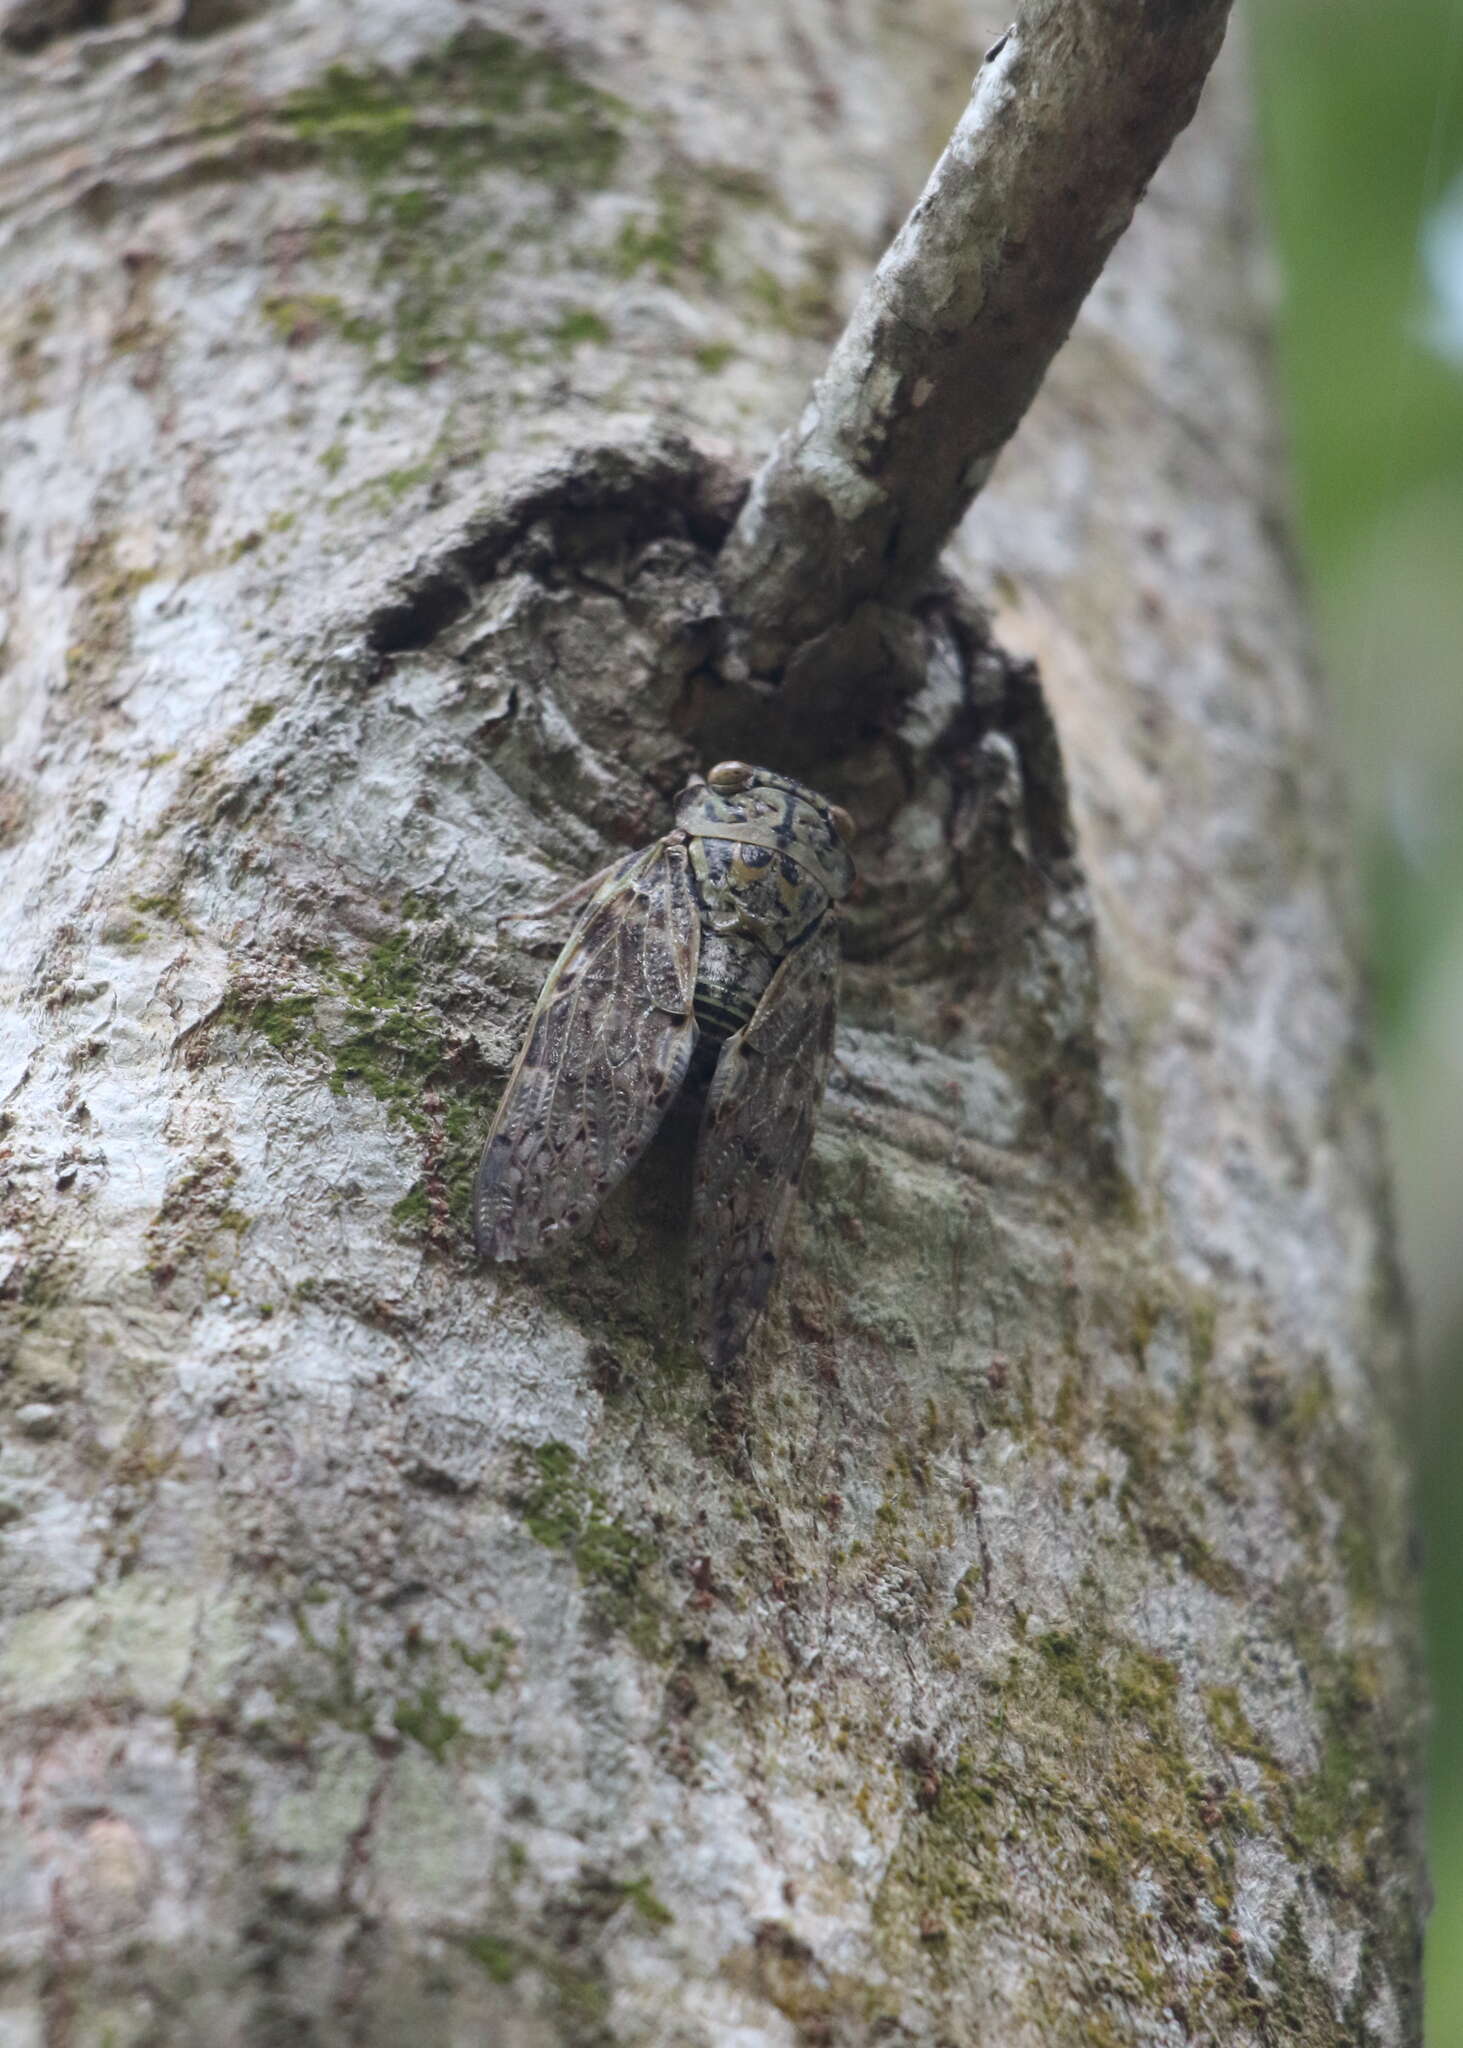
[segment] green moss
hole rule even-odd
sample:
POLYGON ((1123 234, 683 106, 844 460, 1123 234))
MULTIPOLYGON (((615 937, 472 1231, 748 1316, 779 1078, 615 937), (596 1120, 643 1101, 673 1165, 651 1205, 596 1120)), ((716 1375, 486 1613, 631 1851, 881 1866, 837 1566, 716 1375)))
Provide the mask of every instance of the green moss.
MULTIPOLYGON (((76 1261, 41 1247, 33 1247, 0 1281, 0 1376, 11 1371, 21 1342, 71 1300, 81 1275, 76 1261)), ((0 1136, 7 1126, 0 1117, 0 1136)))
POLYGON ((414 946, 413 935, 408 931, 402 931, 371 949, 361 970, 343 970, 340 976, 342 985, 353 992, 363 1004, 377 1009, 416 999, 425 973, 425 962, 414 946))
POLYGON ((529 331, 523 327, 493 329, 482 337, 485 345, 512 363, 516 363, 523 359, 526 345, 530 339, 529 331))
POLYGON ((1306 1643, 1306 1660, 1313 1684, 1321 1737, 1318 1764, 1312 1773, 1297 1773, 1284 1765, 1254 1729, 1234 1688, 1212 1688, 1205 1700, 1210 1729, 1221 1746, 1259 1766, 1264 1780, 1263 1802, 1269 1826, 1283 1837, 1296 1860, 1331 1897, 1352 1899, 1368 1919, 1372 1946, 1389 1943, 1397 1950, 1390 1973, 1399 1984, 1410 1980, 1410 1929, 1379 1927, 1372 1879, 1379 1842, 1389 1842, 1393 1867, 1405 1868, 1409 1858, 1411 1821, 1405 1788, 1409 1780, 1408 1733, 1383 1702, 1377 1673, 1365 1655, 1331 1653, 1318 1638, 1306 1643))
POLYGON ((611 267, 623 278, 648 269, 665 283, 688 272, 711 284, 721 281, 721 269, 716 246, 716 211, 705 188, 682 175, 657 178, 655 210, 650 218, 625 222, 611 251, 611 267))
POLYGON ((699 345, 692 353, 699 368, 709 374, 716 374, 734 358, 736 351, 732 343, 717 342, 699 345))
POLYGON ((483 1933, 467 1937, 463 1944, 465 1951, 487 1974, 494 1983, 504 1986, 512 1983, 524 1965, 524 1953, 519 1945, 492 1934, 483 1933))
POLYGON ((1164 1314, 1166 1304, 1149 1292, 1140 1290, 1133 1304, 1130 1343, 1134 1358, 1141 1366, 1164 1314))
POLYGON ((1211 1364, 1215 1354, 1219 1307, 1217 1300, 1211 1293, 1195 1290, 1189 1302, 1189 1336, 1191 1357, 1195 1366, 1201 1369, 1211 1364))
POLYGON ((464 1665, 482 1679, 489 1694, 497 1692, 507 1677, 517 1642, 511 1633, 501 1628, 494 1628, 490 1633, 486 1648, 475 1651, 462 1641, 455 1641, 453 1646, 464 1665))
POLYGON ((413 1701, 398 1702, 393 1714, 393 1724, 399 1732, 427 1750, 438 1763, 443 1763, 448 1746, 461 1731, 461 1719, 444 1708, 436 1691, 428 1686, 422 1689, 413 1701))
POLYGON ((655 1893, 648 1879, 642 1877, 621 1883, 620 1888, 625 1898, 635 1909, 643 1921, 651 1928, 660 1929, 673 1924, 674 1916, 655 1893))
POLYGON ((976 1610, 976 1599, 984 1589, 984 1573, 980 1564, 972 1564, 957 1582, 952 1602, 951 1619, 959 1625, 968 1628, 974 1624, 976 1610))
POLYGON ((191 936, 197 936, 197 927, 186 915, 181 887, 175 886, 169 890, 148 894, 136 894, 129 899, 131 908, 146 917, 157 919, 176 926, 191 936))
POLYGON ((48 296, 36 295, 20 306, 17 317, 12 322, 8 355, 12 390, 23 399, 22 409, 26 410, 39 401, 38 387, 53 361, 44 344, 56 322, 57 314, 54 302, 48 296))
POLYGON ((1401 1738, 1383 1713, 1377 1674, 1367 1656, 1351 1652, 1327 1661, 1316 1693, 1323 1735, 1318 1771, 1295 1783, 1291 1831, 1300 1850, 1314 1864, 1325 1865, 1332 1886, 1348 1886, 1361 1895, 1371 1859, 1372 1841, 1402 1819, 1396 1789, 1399 1782, 1401 1738))
POLYGON ((885 2039, 891 2026, 896 2026, 901 1999, 893 1986, 827 1967, 788 1925, 773 1921, 762 1921, 753 1947, 745 1956, 732 1955, 725 1966, 728 1975, 774 2007, 793 2027, 797 2040, 810 2048, 822 2044, 885 2039))
MULTIPOLYGON (((412 922, 440 922, 446 918, 449 902, 436 891, 408 889, 402 895, 399 907, 401 917, 412 922)), ((448 940, 444 932, 438 936, 432 950, 432 958, 461 957, 461 947, 448 940)))
POLYGON ((1129 1722, 1140 1718, 1151 1730, 1168 1736, 1178 1734, 1174 1717, 1179 1675, 1168 1659, 1130 1644, 1115 1648, 1110 1637, 1101 1629, 1089 1636, 1063 1630, 1030 1637, 1030 1642, 1064 1699, 1098 1716, 1118 1716, 1129 1722))
MULTIPOLYGON (((618 101, 578 80, 558 56, 497 32, 472 27, 404 69, 332 67, 318 82, 291 96, 282 109, 286 126, 340 175, 365 189, 364 219, 333 209, 318 229, 314 253, 321 264, 337 264, 358 235, 370 245, 364 276, 372 291, 370 318, 327 291, 282 294, 264 309, 282 339, 295 344, 325 330, 367 349, 378 372, 407 383, 421 382, 477 342, 476 319, 484 276, 503 259, 503 250, 484 246, 483 215, 492 198, 485 174, 501 169, 559 191, 603 188, 619 163, 626 110, 618 101)), ((565 336, 564 346, 596 337, 586 333, 565 336)))
POLYGON ((302 1600, 290 1611, 306 1655, 293 1659, 287 1676, 276 1680, 276 1685, 301 1728, 290 1733, 308 1732, 311 1724, 322 1719, 357 1735, 370 1735, 375 1718, 372 1696, 358 1685, 354 1639, 344 1612, 339 1618, 334 1633, 326 1640, 316 1635, 302 1600))
POLYGON ((1109 1704, 1112 1692, 1111 1682, 1098 1663, 1092 1645, 1086 1645, 1073 1633, 1058 1631, 1032 1638, 1033 1647, 1042 1659, 1064 1697, 1100 1711, 1109 1704))
POLYGON ((775 325, 796 336, 832 339, 841 325, 836 302, 836 264, 830 252, 813 251, 806 276, 792 287, 764 268, 755 272, 747 284, 747 296, 775 325))
MULTIPOLYGON (((539 361, 612 338, 603 312, 586 306, 513 327, 493 322, 489 273, 528 250, 536 273, 555 263, 603 262, 621 278, 649 272, 661 281, 716 289, 796 334, 828 336, 836 329, 837 256, 813 248, 789 283, 764 270, 727 278, 719 251, 727 205, 776 204, 766 182, 679 163, 659 175, 606 253, 591 223, 576 218, 564 197, 605 189, 619 174, 632 109, 575 76, 559 55, 498 32, 473 27, 403 68, 335 66, 283 102, 280 118, 296 144, 312 152, 352 189, 317 222, 310 251, 320 275, 302 280, 298 263, 261 307, 281 342, 295 347, 326 334, 365 349, 375 374, 417 384, 484 351, 539 361), (512 173, 515 195, 509 206, 492 173, 512 173)), ((712 373, 730 359, 729 343, 698 350, 699 367, 712 373)))
POLYGON ((441 444, 437 444, 421 462, 397 466, 377 473, 328 499, 330 510, 365 502, 377 511, 387 511, 414 490, 431 481, 439 474, 445 456, 441 444))
POLYGON ((611 339, 611 330, 599 314, 588 308, 572 308, 565 311, 551 332, 551 338, 562 349, 570 351, 585 343, 605 343, 611 339))
POLYGON ((236 1030, 255 1032, 277 1051, 283 1052, 296 1044, 307 1021, 313 1017, 318 997, 306 994, 274 997, 252 996, 235 989, 226 996, 218 1014, 218 1022, 236 1030))
POLYGON ((532 1454, 532 1462, 539 1476, 539 1483, 523 1497, 522 1504, 523 1519, 536 1540, 549 1547, 566 1547, 578 1533, 581 1516, 576 1454, 565 1444, 552 1442, 537 1447, 532 1454))
POLYGON ((1242 1583, 1236 1570, 1213 1552, 1198 1525, 1198 1513, 1183 1497, 1187 1485, 1175 1454, 1174 1439, 1179 1435, 1179 1419, 1161 1400, 1141 1388, 1111 1398, 1103 1423, 1105 1438, 1126 1457, 1127 1469, 1117 1494, 1117 1505, 1124 1518, 1137 1530, 1152 1555, 1175 1560, 1182 1569, 1218 1593, 1234 1595, 1242 1583))
POLYGON ((493 1931, 484 1931, 463 1937, 461 1947, 496 1986, 508 1987, 526 1975, 538 1981, 530 1995, 535 2007, 546 1991, 565 2041, 605 2041, 601 2028, 609 2005, 609 1994, 602 1968, 571 1962, 546 1941, 510 1938, 493 1931))
MULTIPOLYGON (((496 1085, 467 1049, 453 1043, 442 1032, 437 1014, 420 1002, 427 962, 411 933, 403 933, 373 949, 360 973, 342 972, 337 977, 350 996, 343 1036, 331 1044, 330 1087, 339 1094, 363 1085, 390 1113, 423 1138, 429 1171, 398 1203, 397 1220, 409 1226, 429 1223, 434 1211, 433 1187, 440 1207, 460 1226, 466 1227, 472 1173, 496 1095, 496 1085)), ((438 934, 433 944, 438 957, 455 951, 455 941, 438 934)))
POLYGON ((1124 1645, 1117 1654, 1114 1691, 1117 1708, 1127 1718, 1141 1717, 1152 1731, 1167 1738, 1177 1736, 1176 1708, 1179 1682, 1177 1670, 1168 1659, 1135 1645, 1124 1645))
POLYGON ((440 1061, 442 1040, 432 1023, 405 1006, 395 1007, 355 1005, 347 1014, 348 1034, 331 1048, 333 1061, 330 1084, 334 1093, 343 1094, 353 1085, 363 1086, 378 1100, 410 1121, 419 1117, 422 1085, 440 1061))
POLYGON ((1274 1764, 1272 1752, 1260 1739, 1244 1710, 1236 1686, 1207 1688, 1204 1697, 1207 1719, 1216 1742, 1233 1753, 1270 1766, 1274 1764))
POLYGON ((1011 1886, 1006 1859, 1029 1860, 1032 1841, 1064 1871, 1062 1908, 1050 1922, 1022 1923, 1022 1937, 1060 1950, 1069 1945, 1071 1926, 1089 1919, 1112 1929, 1126 1960, 1107 1985, 1112 1995, 1156 2006, 1172 2001, 1183 1988, 1169 1974, 1163 1929, 1187 1942, 1228 1912, 1234 1819, 1189 1756, 1179 1706, 1179 1675, 1168 1659, 1144 1646, 1117 1638, 1094 1611, 1067 1629, 1032 1632, 1016 1656, 997 1711, 984 1717, 984 1743, 966 1749, 949 1772, 926 1775, 876 1904, 881 1950, 892 1972, 962 1972, 976 1967, 985 1950, 982 1924, 1007 1917, 1011 1886), (1134 1881, 1141 1873, 1150 1901, 1156 1896, 1159 1926, 1135 1900, 1134 1881))
POLYGON ((440 194, 426 189, 410 188, 391 192, 386 202, 394 225, 406 231, 423 228, 441 213, 444 204, 440 194))
POLYGON ((1317 1365, 1282 1391, 1273 1435, 1291 1476, 1290 1500, 1298 1525, 1321 1556, 1337 1548, 1351 1599, 1362 1615, 1374 1613, 1383 1597, 1389 1544, 1395 1551, 1398 1537, 1376 1479, 1376 1451, 1349 1429, 1338 1413, 1331 1382, 1323 1366, 1317 1365), (1329 1513, 1321 1513, 1320 1500, 1329 1504, 1329 1513))
POLYGON ((620 230, 614 248, 614 267, 621 277, 629 277, 642 268, 653 267, 664 280, 672 276, 679 257, 679 248, 677 240, 659 224, 652 228, 636 222, 627 222, 620 230))
MULTIPOLYGON (((404 70, 332 68, 315 84, 292 95, 283 112, 297 138, 318 148, 331 164, 363 180, 376 181, 415 169, 439 184, 462 186, 490 168, 502 168, 557 184, 600 188, 611 176, 620 155, 619 103, 576 79, 558 56, 499 32, 466 28, 439 51, 420 57, 404 70)), ((431 199, 415 187, 396 195, 402 226, 419 226, 431 211, 431 199)))
POLYGON ((392 1221, 405 1230, 414 1231, 427 1229, 431 1221, 431 1205, 425 1183, 418 1180, 406 1194, 394 1203, 390 1212, 392 1221))
POLYGON ((236 1243, 219 1244, 223 1232, 234 1242, 250 1227, 252 1220, 232 1203, 231 1192, 239 1176, 230 1155, 217 1151, 197 1158, 170 1184, 146 1231, 147 1272, 155 1287, 167 1287, 181 1278, 205 1296, 233 1291, 229 1272, 219 1253, 231 1259, 236 1243))
POLYGON ((38 1251, 32 1255, 18 1277, 6 1281, 6 1294, 12 1293, 22 1308, 34 1315, 43 1315, 47 1309, 58 1309, 68 1296, 76 1278, 75 1264, 51 1251, 38 1251))
POLYGON ((556 1957, 541 1955, 536 1959, 536 1966, 545 1979, 558 2006, 561 2025, 599 2029, 602 2025, 610 2007, 610 1991, 601 1970, 573 1965, 556 1957))
POLYGON ((896 1967, 896 1951, 887 1937, 915 1932, 930 1918, 946 1929, 960 1929, 1005 1912, 1005 1895, 999 1872, 1000 1799, 996 1786, 967 1753, 940 1781, 936 1798, 908 1822, 875 1902, 875 1916, 885 1933, 885 1958, 896 1967))
POLYGON ((267 294, 260 302, 260 312, 279 338, 292 348, 304 345, 324 333, 334 334, 359 346, 373 347, 384 331, 380 321, 350 309, 333 293, 267 294))
POLYGON ((662 1620, 658 1606, 649 1595, 645 1582, 656 1556, 649 1542, 612 1517, 603 1496, 586 1481, 574 1451, 560 1442, 541 1444, 527 1454, 524 1482, 515 1503, 530 1534, 546 1547, 567 1550, 581 1579, 594 1590, 599 1607, 611 1625, 622 1628, 645 1654, 658 1654, 662 1646, 662 1620))
POLYGON ((1345 2014, 1338 2010, 1335 1988, 1326 1974, 1317 1969, 1310 1956, 1297 1899, 1291 1898, 1285 1909, 1270 1965, 1274 1991, 1263 2007, 1271 2039, 1303 2041, 1307 2048, 1351 2048, 1351 2044, 1365 2040, 1370 2030, 1359 2024, 1354 2031, 1345 2014))
POLYGON ((67 689, 85 696, 110 686, 130 646, 133 603, 138 592, 156 578, 156 570, 124 566, 117 559, 114 536, 96 532, 78 545, 68 566, 67 580, 78 592, 65 659, 67 689))
POLYGON ((465 1232, 470 1206, 471 1177, 499 1088, 470 1041, 456 1041, 442 1029, 439 1007, 430 1001, 428 980, 460 958, 462 943, 448 928, 420 934, 407 928, 372 949, 359 969, 342 968, 328 951, 314 950, 308 962, 323 978, 318 993, 262 994, 241 986, 230 991, 219 1011, 220 1023, 256 1034, 282 1055, 305 1047, 325 1062, 327 1083, 337 1095, 363 1087, 418 1141, 424 1167, 392 1210, 398 1225, 439 1239, 445 1225, 465 1232), (321 1000, 331 986, 348 998, 343 1018, 326 1029, 317 1022, 321 1000))
POLYGON ((176 923, 183 923, 183 916, 181 891, 176 888, 169 892, 149 895, 134 895, 129 899, 133 909, 143 914, 161 917, 176 923))

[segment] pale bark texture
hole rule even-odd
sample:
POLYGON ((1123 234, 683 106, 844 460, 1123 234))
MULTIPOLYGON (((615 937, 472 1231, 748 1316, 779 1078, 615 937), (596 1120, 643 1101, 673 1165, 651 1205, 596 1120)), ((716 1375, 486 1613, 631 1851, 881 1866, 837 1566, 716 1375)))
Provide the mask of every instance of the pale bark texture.
POLYGON ((965 110, 908 218, 869 281, 801 418, 760 470, 723 553, 720 579, 729 611, 726 660, 751 671, 782 667, 788 650, 838 627, 861 602, 910 602, 947 536, 988 479, 1172 140, 1190 120, 1223 37, 1230 0, 1028 0, 1017 22, 990 45, 965 110))
POLYGON ((24 0, 0 39, 0 424, 3 1241, 0 2038, 3 2048, 436 2048, 1416 2044, 1419 1914, 1410 1531, 1398 1437, 1406 1361, 1334 789, 1279 505, 1241 65, 1225 59, 946 562, 952 580, 850 623, 839 662, 766 682, 727 667, 717 551, 962 110, 1002 14, 945 0, 545 0, 540 4, 24 0), (664 829, 684 775, 727 751, 800 769, 862 821, 837 1061, 772 1313, 728 1385, 713 1387, 684 1334, 684 1147, 652 1156, 580 1243, 542 1266, 480 1267, 465 1236, 469 1174, 547 961, 536 927, 499 923, 664 829))

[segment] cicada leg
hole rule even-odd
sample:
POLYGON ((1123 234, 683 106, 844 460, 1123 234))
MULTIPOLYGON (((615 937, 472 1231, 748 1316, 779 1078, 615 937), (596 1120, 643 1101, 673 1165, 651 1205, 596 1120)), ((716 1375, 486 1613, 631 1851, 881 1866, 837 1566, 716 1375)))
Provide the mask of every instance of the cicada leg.
POLYGON ((494 922, 500 926, 509 922, 544 921, 577 908, 590 901, 605 884, 626 870, 638 856, 632 855, 614 862, 573 886, 551 902, 514 913, 499 913, 494 922))

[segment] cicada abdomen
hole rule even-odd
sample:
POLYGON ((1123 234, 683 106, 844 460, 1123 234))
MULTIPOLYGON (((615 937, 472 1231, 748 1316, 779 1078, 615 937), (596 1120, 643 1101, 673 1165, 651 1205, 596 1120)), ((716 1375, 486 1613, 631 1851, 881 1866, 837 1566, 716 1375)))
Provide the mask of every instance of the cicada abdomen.
POLYGON ((706 1091, 694 1165, 690 1309, 698 1343, 712 1370, 722 1371, 737 1357, 768 1298, 783 1230, 809 1145, 832 1054, 838 971, 837 905, 854 883, 848 815, 790 777, 726 762, 682 792, 673 831, 610 871, 590 898, 542 991, 485 1147, 474 1191, 478 1249, 495 1260, 533 1256, 586 1223, 649 1143, 689 1076, 706 1091))

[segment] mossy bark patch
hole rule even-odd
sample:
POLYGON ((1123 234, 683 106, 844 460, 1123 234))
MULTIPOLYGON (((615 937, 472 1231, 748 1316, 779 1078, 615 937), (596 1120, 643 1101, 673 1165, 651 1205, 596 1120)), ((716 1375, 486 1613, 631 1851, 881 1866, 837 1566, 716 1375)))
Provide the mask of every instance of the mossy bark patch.
POLYGON ((661 1647, 665 1616, 649 1584, 657 1556, 651 1542, 610 1513, 605 1495, 585 1477, 576 1454, 564 1443, 539 1445, 526 1455, 515 1499, 525 1526, 538 1543, 568 1552, 577 1573, 592 1595, 595 1608, 611 1626, 624 1629, 645 1654, 656 1655, 661 1647))
MULTIPOLYGON (((330 162, 369 182, 418 170, 437 188, 463 186, 489 167, 509 169, 532 178, 568 185, 602 186, 613 172, 621 149, 618 102, 580 81, 556 55, 494 30, 466 28, 437 54, 420 57, 401 71, 333 66, 316 85, 295 92, 284 108, 285 119, 301 139, 317 147, 330 162)), ((429 193, 407 203, 419 221, 432 202, 429 193)))

